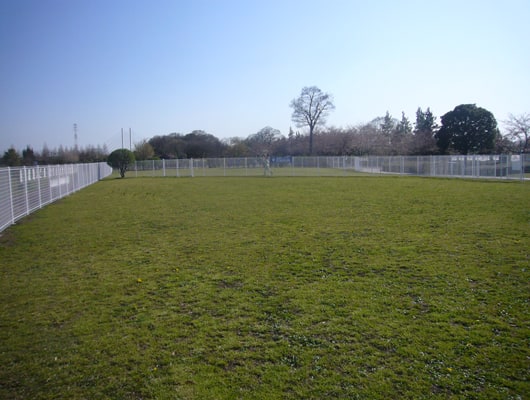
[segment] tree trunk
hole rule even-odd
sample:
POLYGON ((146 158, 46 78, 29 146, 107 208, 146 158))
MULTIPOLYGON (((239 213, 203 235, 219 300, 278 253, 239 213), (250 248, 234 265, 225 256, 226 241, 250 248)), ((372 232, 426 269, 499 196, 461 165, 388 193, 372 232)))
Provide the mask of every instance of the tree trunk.
POLYGON ((312 156, 313 154, 313 134, 314 126, 311 126, 310 124, 309 141, 309 155, 312 156))

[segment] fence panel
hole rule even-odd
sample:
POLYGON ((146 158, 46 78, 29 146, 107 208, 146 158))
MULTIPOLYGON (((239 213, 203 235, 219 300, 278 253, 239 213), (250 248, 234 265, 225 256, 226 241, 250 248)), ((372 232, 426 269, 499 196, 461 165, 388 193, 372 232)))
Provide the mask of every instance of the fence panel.
POLYGON ((260 157, 193 159, 150 160, 136 162, 129 174, 138 177, 145 176, 149 177, 166 176, 187 177, 244 176, 346 176, 355 173, 388 174, 441 177, 527 179, 530 172, 530 157, 526 154, 520 155, 466 155, 438 156, 362 156, 292 157, 294 156, 271 157, 267 159, 260 157))
POLYGON ((76 164, 45 166, 0 168, 0 232, 20 219, 54 201, 81 189, 111 174, 113 170, 105 163, 93 163, 91 164, 76 164))

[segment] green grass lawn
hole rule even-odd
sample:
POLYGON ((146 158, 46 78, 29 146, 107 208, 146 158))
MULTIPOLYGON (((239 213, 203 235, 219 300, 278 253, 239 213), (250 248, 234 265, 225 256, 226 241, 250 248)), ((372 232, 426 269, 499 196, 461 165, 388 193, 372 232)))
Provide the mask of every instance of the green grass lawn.
MULTIPOLYGON (((279 167, 271 168, 270 172, 273 177, 298 177, 345 176, 358 176, 367 175, 367 173, 356 172, 352 169, 334 168, 313 168, 307 167, 303 168, 284 166, 286 167, 279 167)), ((264 168, 259 167, 251 168, 204 168, 196 167, 193 171, 193 177, 261 177, 265 176, 264 168)), ((191 177, 192 173, 190 169, 186 168, 176 169, 166 168, 168 169, 131 170, 127 172, 126 177, 191 177)), ((119 176, 116 171, 115 176, 119 176)))
POLYGON ((530 185, 525 183, 397 177, 251 178, 163 178, 109 179, 89 187, 35 213, 0 235, 0 399, 219 399, 424 398, 527 399, 530 392, 529 266, 530 262, 530 185))

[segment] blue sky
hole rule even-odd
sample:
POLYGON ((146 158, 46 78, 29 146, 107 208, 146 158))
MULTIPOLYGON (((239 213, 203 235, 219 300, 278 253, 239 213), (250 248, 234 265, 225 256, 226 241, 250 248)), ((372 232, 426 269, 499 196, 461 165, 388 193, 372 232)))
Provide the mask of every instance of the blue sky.
POLYGON ((302 87, 315 85, 334 96, 336 109, 328 119, 328 125, 343 127, 367 122, 387 111, 399 119, 402 111, 414 122, 416 108, 429 108, 439 117, 461 103, 474 103, 493 112, 501 126, 508 115, 530 112, 530 2, 526 0, 391 1, 289 0, 246 1, 218 0, 0 0, 0 151, 13 145, 20 150, 28 144, 40 152, 45 142, 49 148, 74 145, 73 123, 77 123, 79 146, 107 144, 109 151, 121 145, 121 128, 132 129, 133 142, 172 132, 187 133, 199 128, 220 138, 246 137, 269 125, 287 135, 291 123, 290 101, 299 95, 302 87))

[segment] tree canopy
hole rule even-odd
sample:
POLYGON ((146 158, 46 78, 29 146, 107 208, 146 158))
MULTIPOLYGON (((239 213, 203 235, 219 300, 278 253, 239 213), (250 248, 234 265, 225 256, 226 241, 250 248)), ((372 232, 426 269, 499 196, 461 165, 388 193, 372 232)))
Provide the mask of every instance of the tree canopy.
POLYGON ((154 150, 150 143, 145 139, 144 139, 139 142, 135 144, 134 154, 136 160, 146 160, 153 159, 155 156, 154 150))
POLYGON ((510 114, 508 120, 504 122, 507 130, 507 134, 508 138, 514 141, 519 147, 521 152, 526 153, 530 151, 530 113, 524 113, 526 114, 516 115, 510 114))
POLYGON ((135 158, 134 153, 127 149, 121 148, 123 149, 118 149, 113 151, 109 156, 107 161, 110 166, 115 169, 119 170, 121 178, 125 178, 125 174, 129 167, 129 165, 135 162, 135 158))
POLYGON ((495 141, 499 133, 496 120, 491 112, 474 104, 462 104, 441 117, 442 126, 436 135, 437 145, 442 153, 455 152, 462 154, 484 154, 491 153, 495 147, 495 141))
POLYGON ((23 163, 22 162, 21 158, 17 151, 12 147, 11 146, 4 154, 2 158, 3 163, 8 166, 19 166, 23 163))
POLYGON ((418 107, 416 114, 416 118, 415 127, 413 132, 414 136, 413 144, 411 150, 411 154, 425 155, 434 154, 436 151, 436 141, 434 136, 438 128, 436 121, 436 118, 429 107, 424 112, 421 107, 418 107))
POLYGON ((254 154, 260 156, 265 156, 273 154, 273 147, 276 141, 280 140, 282 136, 280 131, 269 126, 263 128, 258 132, 248 137, 245 142, 247 146, 251 149, 254 154))
POLYGON ((163 159, 182 158, 208 158, 221 157, 225 147, 221 141, 216 137, 201 130, 196 130, 186 135, 175 133, 167 135, 152 137, 148 142, 152 147, 156 156, 163 159))

